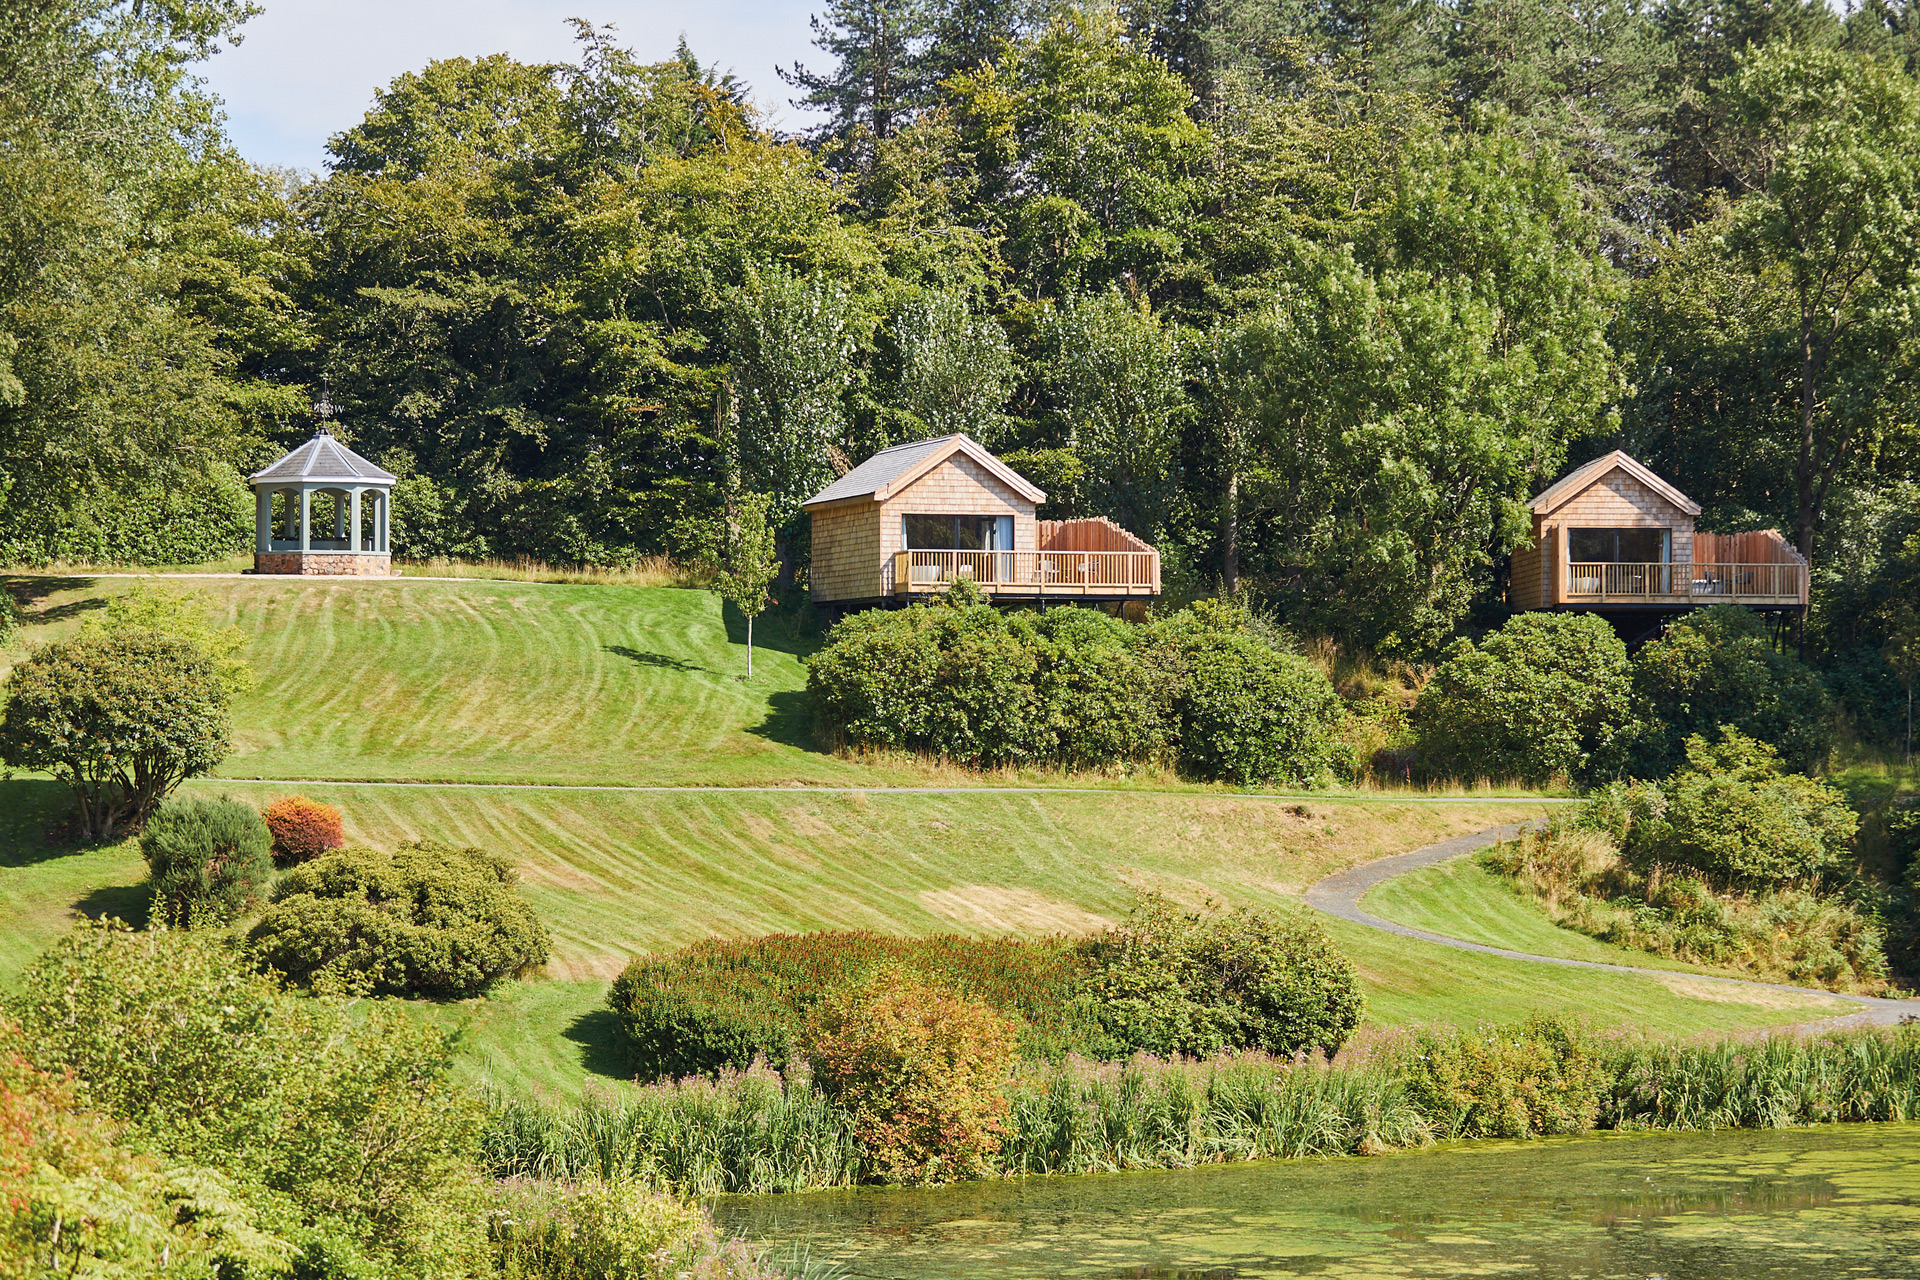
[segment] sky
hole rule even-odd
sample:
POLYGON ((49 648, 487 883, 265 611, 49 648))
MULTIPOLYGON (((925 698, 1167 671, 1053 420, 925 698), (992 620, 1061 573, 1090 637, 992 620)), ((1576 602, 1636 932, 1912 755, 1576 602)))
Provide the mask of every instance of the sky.
POLYGON ((245 25, 241 45, 223 50, 199 71, 226 106, 229 135, 243 156, 258 164, 318 171, 324 164, 326 139, 361 120, 376 88, 437 58, 505 53, 528 63, 572 58, 571 16, 616 25, 619 40, 646 61, 666 58, 683 32, 700 61, 734 71, 751 86, 757 103, 777 127, 798 128, 806 119, 787 104, 793 93, 775 74, 775 65, 823 61, 811 46, 809 19, 820 0, 701 0, 675 4, 654 0, 261 0, 265 11, 245 25))

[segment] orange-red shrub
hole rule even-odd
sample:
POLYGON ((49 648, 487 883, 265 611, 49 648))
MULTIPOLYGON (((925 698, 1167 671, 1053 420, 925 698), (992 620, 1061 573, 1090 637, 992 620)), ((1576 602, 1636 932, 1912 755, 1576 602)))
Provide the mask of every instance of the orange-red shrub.
POLYGON ((862 982, 831 992, 810 1017, 810 1062, 814 1084, 850 1116, 870 1174, 889 1182, 931 1182, 985 1176, 1001 1146, 1009 1105, 1004 1089, 1017 1046, 1014 1023, 988 1005, 933 985, 905 970, 890 966, 871 972, 862 982))
POLYGON ((277 799, 263 811, 263 817, 273 838, 272 853, 277 864, 284 866, 303 862, 344 845, 342 815, 337 808, 298 795, 277 799))

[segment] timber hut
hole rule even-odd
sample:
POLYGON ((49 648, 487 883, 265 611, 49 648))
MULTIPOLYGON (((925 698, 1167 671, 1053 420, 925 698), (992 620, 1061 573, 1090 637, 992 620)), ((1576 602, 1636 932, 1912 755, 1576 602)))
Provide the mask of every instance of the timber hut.
POLYGON ((1508 605, 1517 611, 1552 610, 1594 612, 1608 617, 1622 633, 1654 631, 1675 615, 1716 604, 1736 604, 1778 616, 1804 610, 1808 600, 1808 567, 1795 548, 1774 530, 1719 535, 1694 528, 1701 506, 1627 453, 1617 450, 1572 471, 1531 500, 1532 544, 1512 552, 1508 605))
POLYGON ((1106 519, 1042 521, 1035 514, 1047 495, 969 436, 957 434, 890 447, 876 453, 803 504, 812 528, 811 594, 815 603, 836 610, 902 604, 944 593, 955 579, 969 578, 995 600, 1041 602, 1058 599, 1097 604, 1151 599, 1160 593, 1160 563, 1153 546, 1106 519))

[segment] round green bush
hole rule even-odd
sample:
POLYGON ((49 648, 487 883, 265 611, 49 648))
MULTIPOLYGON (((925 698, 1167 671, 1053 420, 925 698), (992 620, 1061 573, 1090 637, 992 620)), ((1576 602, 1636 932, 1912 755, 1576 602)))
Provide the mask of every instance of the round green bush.
POLYGON ((273 875, 272 836, 260 814, 249 805, 225 797, 218 799, 190 799, 164 804, 149 820, 139 842, 154 892, 153 917, 177 928, 230 923, 256 904, 273 875))
POLYGON ((1326 772, 1335 757, 1334 729, 1343 713, 1339 698, 1322 672, 1300 657, 1279 651, 1255 636, 1238 631, 1208 635, 1186 650, 1183 687, 1177 704, 1180 761, 1184 772, 1246 785, 1307 782, 1326 772))
POLYGON ((1488 778, 1538 784, 1560 775, 1582 782, 1619 770, 1623 738, 1630 726, 1630 666, 1625 646, 1608 623, 1593 615, 1530 613, 1515 616, 1476 646, 1460 640, 1420 695, 1416 719, 1421 763, 1438 773, 1466 779, 1488 778))
POLYGON ((1716 884, 1755 889, 1806 884, 1844 870, 1859 818, 1833 787, 1800 774, 1783 772, 1773 747, 1728 728, 1715 743, 1695 734, 1686 741, 1687 763, 1655 790, 1626 834, 1625 856, 1637 866, 1687 869, 1716 884))
POLYGON ((1245 909, 1206 915, 1182 912, 1164 898, 1151 894, 1117 927, 1102 935, 1093 946, 1094 973, 1091 983, 1105 1028, 1120 1044, 1162 1056, 1206 1057, 1229 1049, 1257 1049, 1285 1057, 1311 1050, 1333 1055, 1358 1026, 1366 1006, 1355 969, 1317 922, 1304 915, 1279 915, 1245 909))
POLYGON ((373 993, 458 998, 482 994, 498 982, 544 964, 550 955, 548 931, 513 889, 518 877, 507 860, 474 849, 422 841, 405 843, 393 855, 361 847, 326 854, 287 873, 273 892, 273 904, 250 934, 250 943, 264 964, 295 981, 335 983, 373 993))
POLYGON ((188 642, 146 631, 43 646, 14 668, 5 683, 5 712, 0 714, 0 762, 17 769, 48 772, 74 791, 83 835, 103 840, 145 820, 180 782, 212 770, 229 750, 228 694, 212 659, 188 642))

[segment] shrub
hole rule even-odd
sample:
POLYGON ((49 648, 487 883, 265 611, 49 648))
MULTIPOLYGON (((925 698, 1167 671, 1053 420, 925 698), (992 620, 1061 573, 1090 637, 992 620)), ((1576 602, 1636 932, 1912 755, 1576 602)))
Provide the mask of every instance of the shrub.
POLYGON ((234 624, 216 625, 208 619, 210 603, 202 591, 135 585, 128 591, 108 598, 102 611, 89 616, 79 630, 79 638, 85 640, 132 635, 160 635, 187 642, 209 658, 223 687, 233 696, 254 689, 258 680, 245 657, 251 638, 234 624))
POLYGON ((272 836, 272 851, 276 863, 283 866, 304 862, 344 845, 343 818, 338 808, 298 796, 277 799, 265 809, 262 815, 272 836))
POLYGON ((91 839, 109 839, 126 826, 140 824, 180 782, 213 769, 229 747, 228 695, 211 660, 189 643, 148 632, 43 646, 14 668, 5 683, 6 705, 0 716, 0 760, 14 768, 48 772, 70 787, 78 801, 81 833, 91 839))
POLYGON ((1664 799, 1653 786, 1611 787, 1574 820, 1558 814, 1545 831, 1529 833, 1483 852, 1481 864, 1510 880, 1557 923, 1606 942, 1690 962, 1736 968, 1761 979, 1869 990, 1884 988, 1889 967, 1885 934, 1870 912, 1842 898, 1791 887, 1732 891, 1717 889, 1684 868, 1633 867, 1622 858, 1616 839, 1639 822, 1650 822, 1664 799))
POLYGON ((870 1175, 889 1182, 930 1182, 984 1175, 1000 1145, 1008 1106, 1004 1088, 1016 1046, 1013 1023, 985 1003, 966 998, 902 970, 884 968, 827 995, 809 1019, 809 1059, 813 1079, 831 1101, 848 1113, 870 1175))
POLYGON ((1450 1138, 1520 1138, 1581 1132, 1594 1126, 1608 1075, 1603 1057, 1588 1031, 1575 1023, 1537 1015, 1520 1024, 1505 1026, 1482 1025, 1473 1032, 1450 1026, 1423 1029, 1414 1036, 1410 1052, 1400 1057, 1410 1103, 1432 1123, 1438 1136, 1450 1138))
POLYGON ((119 1144, 119 1126, 80 1106, 72 1080, 37 1068, 20 1052, 21 1031, 10 1019, 0 1015, 0 1276, 6 1280, 75 1275, 136 1275, 207 1276, 241 1274, 251 1265, 265 1273, 284 1272, 294 1250, 284 1241, 261 1230, 248 1208, 236 1201, 226 1179, 211 1170, 190 1166, 166 1167, 119 1144))
POLYGON ((795 1055, 808 1014, 825 990, 858 980, 876 967, 914 972, 1021 1019, 1023 1052, 1050 1057, 1070 1050, 1092 1055, 1116 1049, 1100 1032, 1085 993, 1086 964, 1081 944, 1069 939, 975 939, 957 935, 905 938, 862 932, 823 932, 743 940, 706 940, 667 956, 633 960, 615 981, 608 998, 629 1046, 632 1068, 644 1080, 747 1069, 758 1058, 782 1068, 795 1055))
POLYGON ((1638 867, 1660 866, 1688 869, 1715 883, 1760 888, 1789 884, 1806 884, 1843 869, 1859 820, 1834 788, 1800 774, 1782 774, 1774 748, 1729 727, 1714 744, 1697 735, 1686 740, 1686 764, 1659 788, 1659 799, 1649 801, 1647 817, 1633 823, 1626 834, 1625 854, 1638 867))
POLYGON ((1179 754, 1183 770, 1193 775, 1251 785, 1279 782, 1296 784, 1313 780, 1327 771, 1335 756, 1334 728, 1341 718, 1341 703, 1324 675, 1303 658, 1278 651, 1251 634, 1218 631, 1190 645, 1182 656, 1183 679, 1177 703, 1179 754))
POLYGON ((154 891, 155 917, 177 927, 230 923, 256 904, 273 873, 270 856, 271 836, 259 813, 249 805, 224 797, 216 800, 196 798, 164 804, 149 821, 139 841, 154 891))
POLYGON ((778 1280, 778 1274, 762 1264, 740 1240, 722 1242, 705 1210, 632 1183, 617 1183, 590 1176, 576 1183, 502 1183, 496 1187, 488 1221, 498 1274, 506 1280, 732 1280, 778 1280))
POLYGON ((1359 1024, 1365 1005, 1353 965, 1334 948, 1323 928, 1303 914, 1283 917, 1246 909, 1208 915, 1184 913, 1158 895, 1146 897, 1123 924, 1107 933, 1095 944, 1092 986, 1106 1030, 1124 1045, 1159 1055, 1207 1056, 1228 1049, 1255 1049, 1286 1056, 1310 1050, 1334 1054, 1359 1024))
POLYGON ((256 954, 272 969, 298 982, 339 983, 377 993, 457 998, 483 993, 497 982, 545 963, 550 951, 546 929, 513 889, 518 876, 505 860, 478 850, 421 841, 404 844, 393 854, 352 847, 325 855, 288 872, 274 890, 272 906, 248 936, 256 954))
POLYGON ((1167 751, 1169 692, 1163 671, 1143 657, 1135 645, 1134 629, 1122 621, 1088 608, 1057 608, 1038 615, 1017 615, 1009 625, 1035 649, 1033 755, 1070 768, 1094 769, 1150 759, 1167 751))
POLYGON ((485 1246, 472 1163, 483 1116, 474 1098, 450 1079, 454 1037, 392 1008, 355 1009, 343 1000, 296 996, 246 963, 243 955, 212 932, 130 932, 108 925, 77 929, 30 965, 5 1005, 20 1026, 24 1054, 45 1070, 71 1073, 89 1104, 128 1126, 127 1143, 167 1161, 220 1168, 249 1209, 299 1244, 298 1275, 317 1277, 469 1275, 484 1262, 485 1246))
POLYGON ((1623 735, 1629 727, 1630 671, 1626 649, 1609 624, 1593 615, 1530 613, 1515 616, 1476 646, 1460 640, 1420 695, 1416 716, 1420 757, 1436 771, 1462 778, 1490 777, 1539 784, 1559 774, 1582 782, 1618 769, 1623 735))
POLYGON ((1822 765, 1830 754, 1834 716, 1831 702, 1817 674, 1795 658, 1775 650, 1761 621, 1741 606, 1721 605, 1689 616, 1640 650, 1632 665, 1636 712, 1647 728, 1633 759, 1633 772, 1640 777, 1662 777, 1682 765, 1689 736, 1711 734, 1726 724, 1773 747, 1792 768, 1807 772, 1822 765))

